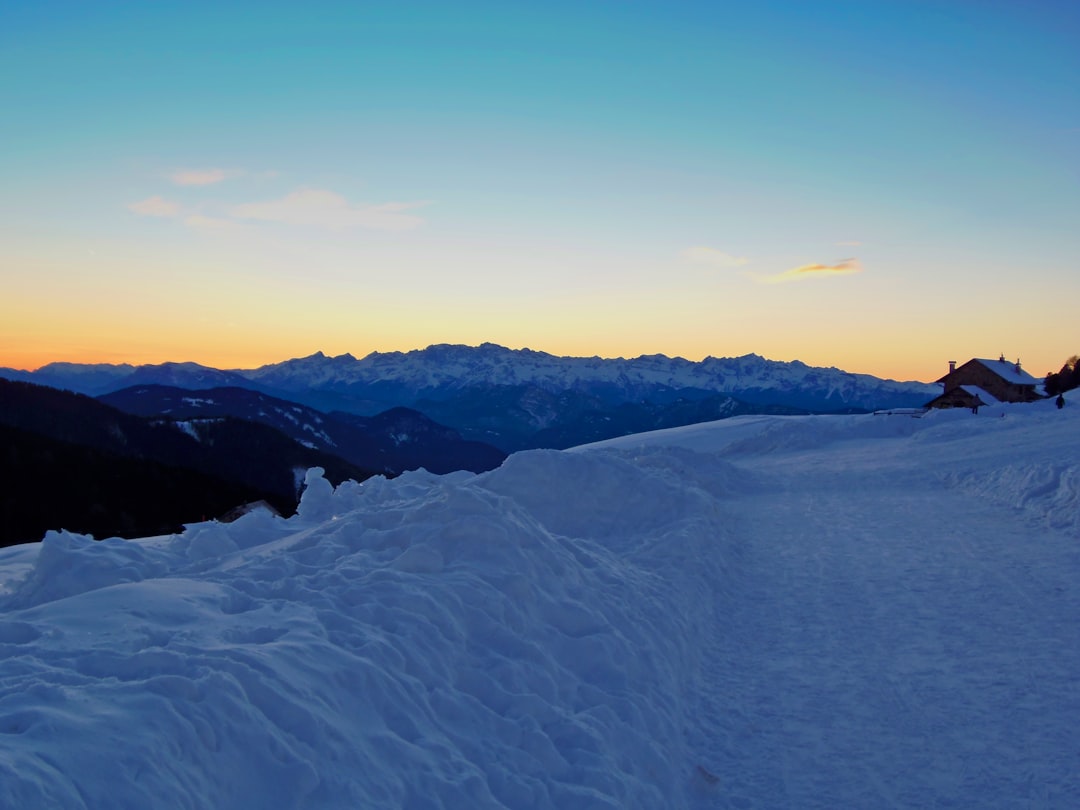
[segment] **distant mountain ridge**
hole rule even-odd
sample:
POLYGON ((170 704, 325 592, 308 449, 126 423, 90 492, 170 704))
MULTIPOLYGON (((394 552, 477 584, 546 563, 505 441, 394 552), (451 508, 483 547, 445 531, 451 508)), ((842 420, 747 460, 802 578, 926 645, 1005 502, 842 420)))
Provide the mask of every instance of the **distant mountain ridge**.
POLYGON ((561 357, 528 349, 515 350, 489 343, 475 347, 443 343, 408 352, 372 353, 359 359, 348 353, 331 358, 321 353, 247 370, 219 370, 193 363, 169 363, 136 367, 55 363, 33 372, 0 371, 1 375, 100 396, 136 386, 162 385, 191 390, 243 388, 330 414, 371 417, 396 408, 409 408, 461 435, 440 439, 430 430, 424 434, 428 442, 482 442, 506 452, 537 447, 563 448, 631 433, 751 413, 846 413, 919 406, 941 393, 937 384, 888 380, 793 362, 771 361, 754 354, 733 358, 709 357, 697 362, 663 355, 645 355, 637 358, 561 357))
POLYGON ((771 361, 754 354, 733 358, 708 357, 701 361, 647 354, 637 358, 561 357, 528 349, 513 350, 489 342, 476 347, 443 343, 407 352, 372 353, 358 360, 349 353, 330 358, 321 352, 249 370, 218 370, 192 363, 168 363, 155 366, 119 366, 54 363, 30 373, 0 368, 0 376, 32 381, 96 395, 139 384, 161 384, 187 388, 234 386, 248 387, 288 399, 297 399, 325 411, 336 409, 369 415, 399 405, 411 407, 422 400, 446 400, 468 389, 496 386, 530 386, 549 392, 571 391, 587 394, 608 405, 646 400, 659 403, 724 394, 750 404, 777 405, 814 411, 864 410, 919 405, 940 392, 935 384, 889 380, 835 369, 811 367, 799 361, 771 361))
POLYGON ((911 404, 939 391, 933 384, 885 380, 869 375, 848 373, 835 368, 815 368, 798 361, 771 361, 754 354, 733 358, 708 357, 698 362, 661 355, 644 355, 636 358, 562 357, 528 349, 514 350, 486 342, 477 348, 443 343, 408 352, 372 353, 359 360, 348 354, 330 358, 320 353, 239 373, 260 384, 279 390, 311 389, 380 394, 379 387, 401 390, 419 398, 435 398, 454 390, 485 385, 532 385, 546 391, 584 391, 610 403, 631 401, 668 392, 698 391, 731 395, 743 401, 823 410, 889 407, 911 404))

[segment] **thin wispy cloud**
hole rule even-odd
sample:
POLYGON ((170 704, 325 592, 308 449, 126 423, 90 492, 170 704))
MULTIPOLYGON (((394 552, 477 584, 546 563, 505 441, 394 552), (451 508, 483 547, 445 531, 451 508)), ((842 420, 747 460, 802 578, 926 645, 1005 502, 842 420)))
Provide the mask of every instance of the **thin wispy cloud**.
POLYGON ((841 241, 835 243, 836 246, 847 247, 854 247, 861 246, 863 242, 857 241, 841 241))
POLYGON ((685 259, 692 262, 725 268, 731 268, 743 266, 749 263, 749 259, 735 256, 707 246, 692 246, 682 251, 680 255, 685 259))
POLYGON ((350 202, 340 194, 326 190, 307 188, 297 190, 280 199, 239 205, 232 208, 229 213, 239 219, 265 221, 338 230, 361 228, 383 230, 408 230, 423 224, 424 219, 406 212, 426 205, 426 202, 392 202, 370 205, 358 205, 350 202))
POLYGON ((234 176, 238 172, 217 168, 208 168, 204 169, 179 169, 170 174, 169 178, 175 185, 184 186, 205 186, 219 183, 229 177, 234 176))
POLYGON ((839 261, 835 264, 829 265, 815 263, 800 266, 772 276, 756 277, 762 283, 773 284, 807 280, 817 278, 826 278, 859 273, 863 268, 856 257, 839 261))
POLYGON ((140 201, 132 203, 127 206, 129 210, 136 214, 143 216, 164 217, 174 217, 180 214, 180 207, 177 203, 167 200, 160 196, 156 195, 140 201))

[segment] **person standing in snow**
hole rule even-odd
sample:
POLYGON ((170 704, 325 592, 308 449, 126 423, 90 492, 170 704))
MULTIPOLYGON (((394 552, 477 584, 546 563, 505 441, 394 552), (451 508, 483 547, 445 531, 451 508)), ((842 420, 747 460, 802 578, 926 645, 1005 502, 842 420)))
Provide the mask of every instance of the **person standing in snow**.
POLYGON ((1062 409, 1065 403, 1063 394, 1059 394, 1055 402, 1058 409, 1062 409))

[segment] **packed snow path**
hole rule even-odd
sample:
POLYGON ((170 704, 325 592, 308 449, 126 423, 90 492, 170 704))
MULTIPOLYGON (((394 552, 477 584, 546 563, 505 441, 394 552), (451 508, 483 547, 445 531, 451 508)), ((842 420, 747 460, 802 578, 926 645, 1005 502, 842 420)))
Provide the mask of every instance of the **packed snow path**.
POLYGON ((478 476, 413 474, 332 488, 313 472, 298 515, 286 521, 255 513, 229 525, 198 523, 180 535, 129 542, 51 533, 43 543, 0 550, 0 808, 566 808, 1069 808, 1080 806, 1080 461, 1080 415, 1042 403, 988 416, 747 418, 624 439, 570 453, 539 451, 514 455, 500 469, 478 476))
POLYGON ((1045 547, 1056 544, 1059 561, 1075 554, 1075 538, 1040 536, 1033 563, 1030 528, 1003 507, 988 507, 948 491, 878 491, 872 513, 836 483, 810 480, 805 488, 762 499, 748 528, 745 586, 717 612, 717 633, 708 651, 708 770, 719 779, 715 807, 925 808, 936 807, 1080 807, 1080 779, 1077 772, 1080 656, 1075 569, 1057 566, 1045 547))

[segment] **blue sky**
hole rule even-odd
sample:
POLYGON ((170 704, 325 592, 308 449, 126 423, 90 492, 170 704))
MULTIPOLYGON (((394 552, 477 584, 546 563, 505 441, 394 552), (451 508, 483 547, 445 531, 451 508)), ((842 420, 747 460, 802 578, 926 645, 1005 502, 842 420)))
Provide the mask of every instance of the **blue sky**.
POLYGON ((418 348, 433 342, 496 342, 566 354, 763 355, 898 377, 932 379, 947 360, 1007 353, 1040 374, 1080 349, 1071 317, 1080 294, 1080 48, 1080 7, 1073 3, 883 2, 636 3, 237 3, 15 3, 0 9, 0 174, 0 279, 10 293, 0 305, 0 364, 29 367, 53 360, 191 360, 244 367, 321 350, 329 353, 418 348))

